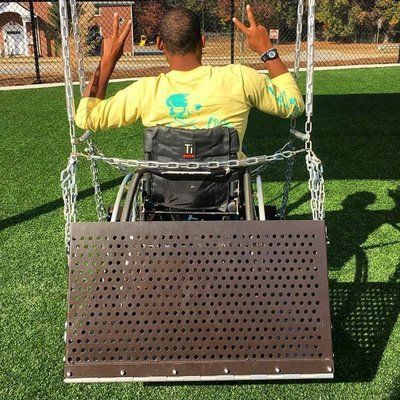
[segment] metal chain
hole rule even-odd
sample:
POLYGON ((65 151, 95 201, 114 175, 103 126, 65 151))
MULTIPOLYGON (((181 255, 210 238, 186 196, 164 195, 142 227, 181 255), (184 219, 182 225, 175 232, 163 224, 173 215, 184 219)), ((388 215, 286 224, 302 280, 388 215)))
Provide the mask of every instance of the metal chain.
MULTIPOLYGON (((294 66, 294 77, 297 83, 299 76, 300 64, 301 58, 301 54, 302 36, 303 26, 304 4, 304 0, 298 0, 297 16, 296 33, 295 51, 294 66)), ((291 117, 291 129, 295 129, 296 125, 296 117, 291 117)))
MULTIPOLYGON (((297 16, 296 35, 295 51, 294 66, 294 77, 297 83, 298 82, 301 56, 302 32, 303 28, 304 0, 298 0, 297 16)), ((294 163, 294 158, 292 157, 287 160, 285 171, 285 181, 283 189, 283 194, 280 209, 277 216, 281 219, 286 219, 286 212, 292 180, 294 163)), ((292 133, 290 133, 289 138, 289 150, 295 150, 294 139, 292 133)), ((290 125, 290 132, 296 128, 296 117, 292 117, 290 125)))
MULTIPOLYGON (((277 216, 282 220, 286 218, 286 211, 289 198, 289 194, 290 192, 293 173, 294 161, 294 159, 295 158, 291 157, 287 159, 285 171, 285 180, 282 197, 281 206, 277 216)), ((295 147, 293 141, 291 141, 290 144, 289 150, 293 151, 295 147)))
MULTIPOLYGON (((99 221, 105 221, 107 217, 107 212, 104 203, 101 190, 99 179, 99 173, 98 168, 97 161, 92 158, 90 160, 90 168, 92 175, 92 182, 94 190, 94 194, 96 206, 96 209, 99 221)), ((97 151, 90 136, 86 141, 87 145, 87 153, 92 156, 97 155, 97 151)))
MULTIPOLYGON (((80 90, 82 96, 86 86, 84 60, 82 46, 79 23, 78 10, 76 0, 70 0, 71 10, 71 19, 73 27, 73 31, 77 64, 77 71, 79 79, 80 90)), ((101 188, 99 176, 99 171, 97 163, 94 159, 90 159, 90 169, 92 176, 92 181, 94 189, 96 207, 98 219, 100 221, 104 221, 107 216, 106 207, 105 209, 101 188)), ((86 136, 87 152, 92 155, 96 155, 96 149, 93 144, 93 141, 90 132, 86 132, 86 136)))
POLYGON ((324 209, 325 193, 324 186, 323 169, 321 161, 318 159, 313 151, 308 151, 306 155, 306 163, 310 176, 308 184, 311 195, 311 205, 312 215, 314 220, 324 220, 325 216, 325 207, 324 209))
POLYGON ((324 203, 325 197, 323 171, 320 159, 318 159, 313 151, 311 138, 312 128, 313 100, 314 78, 314 60, 315 28, 315 0, 308 0, 308 31, 307 54, 307 71, 306 94, 306 113, 305 132, 307 136, 305 143, 305 148, 307 152, 306 159, 306 163, 309 174, 309 180, 308 184, 311 195, 311 207, 313 218, 314 220, 324 219, 325 210, 324 209, 324 203))
POLYGON ((313 102, 314 73, 314 54, 315 32, 315 0, 308 0, 308 27, 307 54, 307 68, 306 91, 306 96, 305 113, 306 115, 305 132, 307 134, 307 138, 305 144, 306 149, 312 150, 312 144, 311 140, 312 126, 313 102))
POLYGON ((74 150, 76 147, 76 140, 74 120, 74 113, 75 107, 73 91, 72 73, 71 68, 70 51, 68 43, 69 34, 68 29, 68 20, 66 0, 60 0, 59 4, 60 14, 60 25, 62 41, 62 51, 64 63, 63 62, 64 72, 65 86, 66 96, 66 100, 68 119, 70 127, 71 144, 74 150))
POLYGON ((77 71, 79 80, 80 88, 81 95, 82 95, 86 87, 85 73, 84 64, 84 59, 83 55, 79 24, 78 11, 76 0, 70 0, 71 19, 73 30, 73 35, 75 47, 75 51, 77 64, 77 71))
POLYGON ((108 164, 119 168, 132 169, 141 168, 150 169, 184 171, 194 171, 204 169, 213 170, 217 169, 232 168, 254 167, 259 165, 287 159, 295 157, 298 154, 306 152, 306 149, 292 150, 287 150, 287 145, 272 155, 265 155, 250 157, 246 159, 237 160, 198 162, 189 162, 185 163, 175 162, 162 162, 156 161, 134 160, 124 159, 111 157, 107 157, 102 155, 92 155, 85 153, 76 153, 75 156, 81 156, 86 158, 104 162, 108 164))
POLYGON ((76 175, 77 164, 78 160, 75 156, 71 156, 68 161, 67 168, 61 172, 61 184, 64 203, 65 232, 65 244, 68 255, 70 248, 71 228, 71 223, 76 221, 77 210, 76 209, 77 190, 76 175))
POLYGON ((77 211, 76 207, 77 191, 76 175, 77 165, 77 159, 74 155, 76 152, 76 136, 74 120, 75 105, 74 100, 70 53, 69 44, 69 29, 67 5, 67 0, 59 0, 60 24, 62 44, 63 63, 65 84, 66 102, 69 126, 69 131, 72 151, 67 168, 61 173, 62 188, 64 200, 65 230, 65 240, 67 253, 69 254, 71 223, 76 221, 77 211))

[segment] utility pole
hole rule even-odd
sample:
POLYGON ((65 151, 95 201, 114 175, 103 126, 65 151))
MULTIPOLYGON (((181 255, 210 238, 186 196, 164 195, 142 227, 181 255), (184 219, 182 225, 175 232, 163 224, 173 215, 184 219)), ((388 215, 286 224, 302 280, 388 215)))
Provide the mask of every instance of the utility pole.
POLYGON ((131 3, 131 15, 132 27, 131 34, 132 46, 131 55, 134 56, 135 47, 134 38, 134 32, 135 22, 134 17, 135 19, 135 3, 133 0, 131 3))
MULTIPOLYGON (((244 21, 245 19, 245 0, 241 0, 239 13, 240 15, 241 21, 244 21)), ((240 33, 240 51, 242 56, 244 52, 244 47, 245 37, 243 33, 240 33)))
POLYGON ((234 24, 233 19, 235 12, 235 0, 231 0, 230 5, 230 55, 231 61, 230 59, 231 64, 233 64, 235 60, 235 28, 234 24))
POLYGON ((379 43, 380 33, 380 31, 382 27, 382 20, 380 17, 377 22, 377 28, 376 43, 379 43))
POLYGON ((29 0, 30 17, 31 23, 31 27, 33 43, 35 69, 35 71, 36 78, 35 79, 35 83, 42 83, 41 79, 39 61, 39 56, 37 38, 37 33, 35 21, 35 15, 34 11, 33 0, 29 0))

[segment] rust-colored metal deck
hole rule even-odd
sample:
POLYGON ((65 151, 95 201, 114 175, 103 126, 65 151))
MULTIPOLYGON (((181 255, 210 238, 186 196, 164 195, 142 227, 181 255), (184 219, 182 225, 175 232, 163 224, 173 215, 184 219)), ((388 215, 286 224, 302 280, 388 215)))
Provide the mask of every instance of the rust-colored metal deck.
POLYGON ((76 223, 72 225, 71 254, 69 260, 69 305, 66 338, 67 342, 65 377, 66 382, 192 380, 314 378, 333 377, 333 369, 326 251, 325 226, 321 221, 222 221, 216 222, 166 222, 76 223))

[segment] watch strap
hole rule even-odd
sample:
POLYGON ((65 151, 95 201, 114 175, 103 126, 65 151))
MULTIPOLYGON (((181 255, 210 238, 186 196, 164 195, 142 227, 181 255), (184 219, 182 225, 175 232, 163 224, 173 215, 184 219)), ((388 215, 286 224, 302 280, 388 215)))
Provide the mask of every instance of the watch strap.
POLYGON ((273 60, 279 57, 278 51, 276 48, 272 48, 266 51, 266 52, 262 54, 261 59, 264 62, 268 61, 273 60))

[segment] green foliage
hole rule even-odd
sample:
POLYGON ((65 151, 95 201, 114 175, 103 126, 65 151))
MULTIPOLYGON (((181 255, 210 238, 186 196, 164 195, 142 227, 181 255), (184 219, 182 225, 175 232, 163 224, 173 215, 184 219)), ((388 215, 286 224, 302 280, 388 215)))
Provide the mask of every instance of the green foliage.
POLYGON ((383 28, 386 32, 389 38, 395 41, 400 41, 400 1, 388 0, 377 0, 375 8, 376 12, 382 19, 383 24, 383 28))
MULTIPOLYGON (((61 37, 60 18, 59 11, 59 4, 57 0, 52 0, 48 12, 48 22, 53 31, 54 39, 54 45, 56 54, 60 55, 61 51, 62 42, 61 37)), ((81 3, 77 3, 77 12, 79 17, 80 27, 80 33, 82 38, 86 38, 90 27, 90 23, 93 16, 93 4, 89 3, 85 4, 81 3)), ((69 2, 67 2, 67 12, 69 24, 69 33, 71 37, 73 29, 71 22, 71 7, 69 2)))
POLYGON ((158 26, 161 19, 164 13, 166 6, 165 1, 160 1, 151 0, 144 2, 138 2, 137 6, 136 11, 135 31, 146 36, 148 40, 153 41, 155 40, 158 30, 158 26))
POLYGON ((400 2, 397 0, 321 0, 317 6, 317 21, 321 24, 323 39, 338 41, 355 41, 358 35, 368 34, 371 38, 377 31, 379 18, 382 22, 382 33, 393 39, 400 34, 400 2))
POLYGON ((350 7, 350 0, 322 0, 317 15, 317 19, 324 24, 323 29, 325 39, 331 40, 335 40, 339 39, 346 40, 354 36, 357 23, 355 16, 354 8, 350 7))
MULTIPOLYGON (((58 2, 52 1, 51 7, 49 8, 48 15, 48 22, 52 29, 54 37, 54 45, 56 54, 60 55, 61 51, 61 35, 60 22, 59 7, 58 2)), ((68 6, 69 16, 70 14, 70 9, 69 4, 68 2, 68 6)))

